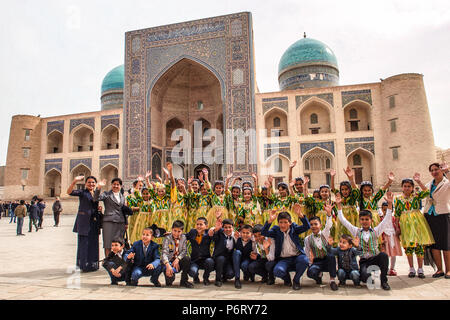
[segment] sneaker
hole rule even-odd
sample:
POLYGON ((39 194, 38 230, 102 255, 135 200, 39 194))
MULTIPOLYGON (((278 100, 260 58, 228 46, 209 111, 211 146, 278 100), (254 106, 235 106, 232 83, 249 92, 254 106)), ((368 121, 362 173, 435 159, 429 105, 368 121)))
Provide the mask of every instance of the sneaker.
POLYGON ((396 273, 395 269, 390 269, 388 275, 389 276, 397 276, 397 271, 396 273))
POLYGON ((331 290, 336 291, 338 290, 338 287, 335 281, 331 281, 333 282, 330 282, 330 286, 331 290))

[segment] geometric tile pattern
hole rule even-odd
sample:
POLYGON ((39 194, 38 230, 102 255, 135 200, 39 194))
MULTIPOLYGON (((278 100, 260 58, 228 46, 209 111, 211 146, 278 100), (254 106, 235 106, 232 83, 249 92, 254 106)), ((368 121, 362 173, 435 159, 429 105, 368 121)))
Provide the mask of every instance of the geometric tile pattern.
POLYGON ((70 122, 70 132, 72 132, 72 130, 81 124, 84 124, 91 127, 93 129, 95 129, 95 119, 92 117, 93 118, 75 119, 71 119, 70 122))
POLYGON ((362 148, 370 152, 374 155, 375 153, 374 147, 374 143, 353 143, 351 144, 347 144, 345 145, 346 155, 347 156, 353 151, 358 148, 362 148))
POLYGON ((312 97, 316 97, 320 99, 324 100, 330 104, 332 106, 334 106, 334 102, 333 95, 332 93, 323 93, 325 94, 306 95, 296 96, 296 108, 298 109, 300 105, 312 97))
POLYGON ((77 166, 80 164, 82 164, 86 166, 89 170, 92 170, 92 159, 90 158, 85 158, 83 159, 71 159, 70 162, 70 171, 71 171, 77 166))
POLYGON ((101 119, 101 130, 102 130, 110 124, 116 126, 119 130, 120 126, 120 115, 118 114, 116 115, 110 115, 102 116, 101 119))
MULTIPOLYGON (((130 181, 140 174, 152 168, 151 119, 151 109, 150 100, 152 87, 160 77, 176 63, 182 59, 188 59, 198 63, 213 73, 217 78, 221 86, 223 107, 224 130, 230 128, 247 130, 255 127, 254 96, 254 88, 253 41, 251 13, 240 13, 126 32, 125 39, 124 128, 125 134, 123 154, 123 176, 125 181, 130 181), (132 86, 137 89, 131 90, 132 86)), ((250 165, 247 158, 246 163, 239 166, 240 176, 256 171, 256 165, 250 165)), ((231 169, 227 167, 225 172, 231 169)))
POLYGON ((55 130, 61 133, 62 135, 64 132, 64 120, 58 120, 60 121, 55 121, 47 122, 47 135, 53 131, 55 130))
POLYGON ((345 91, 341 92, 342 100, 342 107, 343 107, 350 102, 356 100, 361 100, 366 102, 372 105, 371 89, 366 90, 345 91))
POLYGON ((62 163, 63 159, 61 158, 57 158, 59 159, 46 159, 45 162, 45 174, 51 170, 54 169, 58 171, 60 173, 62 173, 62 163))
POLYGON ((300 145, 301 153, 301 157, 310 150, 316 147, 319 147, 328 151, 334 155, 335 155, 335 151, 334 142, 332 141, 326 141, 326 142, 306 143, 301 143, 300 145))

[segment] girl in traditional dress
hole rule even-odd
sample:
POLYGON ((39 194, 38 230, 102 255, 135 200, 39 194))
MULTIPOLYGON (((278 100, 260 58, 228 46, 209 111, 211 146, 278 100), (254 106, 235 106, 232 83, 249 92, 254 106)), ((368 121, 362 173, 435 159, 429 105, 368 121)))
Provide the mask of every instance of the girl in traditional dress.
POLYGON ((372 183, 368 181, 363 181, 360 186, 360 190, 359 205, 360 210, 366 210, 371 211, 372 215, 372 228, 376 226, 381 222, 380 217, 378 213, 378 203, 382 198, 387 190, 395 179, 394 173, 390 172, 388 176, 388 180, 385 185, 378 190, 376 194, 374 194, 374 189, 372 183))
POLYGON ((187 218, 186 229, 188 232, 193 228, 195 227, 195 223, 196 219, 195 217, 196 211, 198 207, 198 201, 200 194, 200 182, 198 179, 194 179, 194 177, 190 177, 188 180, 187 203, 187 218))
POLYGON ((319 200, 321 199, 320 194, 320 193, 319 189, 315 189, 312 194, 312 196, 315 200, 319 200))
POLYGON ((262 211, 259 203, 257 199, 253 194, 253 189, 248 187, 243 187, 243 200, 239 208, 238 212, 238 216, 244 219, 242 223, 250 225, 253 227, 257 224, 263 225, 265 223, 262 211))
MULTIPOLYGON (((360 226, 359 219, 358 204, 360 196, 360 191, 357 186, 354 180, 354 174, 352 170, 348 166, 344 171, 350 181, 345 181, 341 182, 339 190, 334 188, 334 183, 335 171, 330 169, 331 181, 331 189, 334 194, 340 193, 342 200, 343 213, 345 218, 353 225, 358 227, 360 226)), ((343 234, 351 235, 349 231, 344 227, 338 219, 336 227, 336 230, 339 236, 343 234)))
POLYGON ((334 241, 334 245, 338 245, 340 236, 336 231, 336 224, 337 210, 334 203, 331 199, 331 190, 329 185, 320 185, 319 190, 320 199, 308 198, 306 205, 311 213, 315 216, 319 217, 322 226, 325 227, 326 223, 327 216, 327 212, 324 208, 328 205, 333 205, 333 225, 330 231, 330 235, 334 241))
MULTIPOLYGON (((398 256, 402 256, 402 248, 400 240, 400 230, 399 221, 396 217, 392 217, 392 228, 388 228, 382 235, 382 243, 380 251, 385 252, 390 259, 390 266, 388 274, 390 276, 396 276, 397 272, 395 271, 396 257, 398 256)), ((384 202, 381 207, 379 214, 381 221, 383 220, 386 214, 388 206, 388 202, 384 202)))
POLYGON ((140 202, 139 211, 135 219, 134 226, 129 229, 133 230, 133 233, 129 235, 131 243, 133 243, 141 239, 142 232, 144 228, 151 226, 152 210, 152 200, 150 196, 150 192, 148 188, 143 188, 141 192, 142 194, 142 201, 140 202))
MULTIPOLYGON (((289 187, 285 182, 280 182, 277 186, 278 191, 278 195, 274 194, 272 195, 273 205, 272 209, 277 211, 276 212, 277 217, 280 212, 284 211, 288 212, 291 216, 291 221, 301 225, 302 223, 298 221, 298 216, 292 212, 292 204, 297 203, 297 199, 293 196, 289 194, 289 187)), ((269 182, 272 186, 273 177, 269 175, 269 182)), ((272 228, 274 225, 278 225, 277 219, 275 219, 272 224, 272 228)))
POLYGON ((269 218, 273 205, 273 201, 269 194, 270 185, 268 181, 266 181, 264 186, 262 187, 258 187, 257 194, 255 195, 260 206, 264 224, 269 218))
POLYGON ((213 191, 210 190, 211 208, 208 213, 207 218, 209 226, 214 226, 218 216, 223 220, 228 218, 234 221, 235 218, 233 214, 230 215, 228 210, 230 198, 231 196, 225 194, 224 189, 224 181, 216 181, 213 187, 213 191))
MULTIPOLYGON (((128 233, 129 235, 134 234, 134 230, 133 230, 143 200, 142 196, 141 191, 143 187, 143 178, 139 175, 138 179, 133 182, 132 186, 133 186, 129 192, 129 194, 126 198, 128 206, 129 207, 133 210, 134 214, 128 219, 128 233)), ((140 239, 140 234, 139 237, 140 239)))
MULTIPOLYGON (((171 184, 171 213, 169 217, 168 225, 171 226, 174 221, 179 220, 183 222, 185 227, 186 227, 188 207, 187 202, 188 202, 188 198, 185 185, 185 181, 183 178, 179 178, 175 181, 173 174, 173 167, 171 163, 167 163, 167 167, 169 175, 169 179, 171 184)), ((189 233, 189 230, 184 230, 189 233)))
POLYGON ((426 187, 420 180, 420 174, 415 172, 414 179, 423 190, 414 195, 414 181, 411 179, 402 179, 402 189, 403 193, 395 199, 394 205, 395 211, 395 217, 399 218, 399 222, 401 234, 400 236, 401 242, 407 256, 410 268, 409 277, 415 277, 416 273, 414 268, 413 255, 415 253, 417 258, 418 266, 417 271, 419 278, 425 278, 423 270, 424 250, 424 246, 431 245, 435 242, 429 226, 424 216, 420 210, 421 200, 429 196, 429 191, 426 187))
MULTIPOLYGON (((160 228, 164 229, 168 231, 171 226, 169 223, 170 219, 171 199, 171 194, 167 190, 166 185, 158 182, 151 188, 153 191, 149 193, 152 195, 152 216, 150 221, 150 225, 156 224, 160 228)), ((161 245, 163 238, 156 238, 154 241, 161 245)))

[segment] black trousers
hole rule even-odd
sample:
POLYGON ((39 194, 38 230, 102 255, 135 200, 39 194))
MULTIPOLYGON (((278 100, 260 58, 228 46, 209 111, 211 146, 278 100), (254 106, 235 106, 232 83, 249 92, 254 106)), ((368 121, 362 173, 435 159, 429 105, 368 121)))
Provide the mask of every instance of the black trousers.
POLYGON ((214 258, 215 263, 216 277, 216 281, 221 281, 224 279, 228 280, 234 278, 235 274, 234 272, 233 265, 232 257, 233 256, 230 255, 226 256, 219 256, 214 258))
POLYGON ((190 269, 189 271, 189 275, 194 278, 198 277, 198 273, 200 269, 204 269, 203 278, 204 279, 209 279, 210 272, 211 273, 214 269, 214 260, 211 258, 200 258, 202 259, 198 259, 195 261, 191 261, 190 269))
POLYGON ((43 213, 39 213, 38 216, 38 227, 40 228, 42 227, 43 219, 43 213))
POLYGON ((58 226, 59 224, 60 213, 58 212, 54 212, 54 217, 55 225, 58 226))
MULTIPOLYGON (((178 272, 181 272, 181 281, 188 281, 188 274, 190 267, 190 257, 186 256, 179 261, 179 265, 180 269, 178 272)), ((174 281, 175 277, 176 272, 177 273, 176 269, 173 266, 171 261, 170 264, 174 272, 172 277, 167 277, 165 273, 166 269, 166 268, 165 264, 162 269, 162 272, 164 272, 166 283, 170 282, 170 283, 174 281)))
MULTIPOLYGON (((252 275, 259 275, 264 278, 268 276, 268 272, 266 269, 266 264, 268 261, 268 260, 264 258, 259 258, 261 259, 254 260, 249 264, 248 269, 249 273, 252 275)), ((273 272, 272 274, 273 277, 273 272)), ((272 270, 273 271, 273 267, 272 270)))
POLYGON ((369 266, 378 266, 381 272, 380 279, 383 284, 388 282, 387 276, 389 261, 388 255, 381 251, 378 255, 368 258, 361 258, 359 263, 360 265, 360 279, 365 283, 372 273, 368 273, 369 266))

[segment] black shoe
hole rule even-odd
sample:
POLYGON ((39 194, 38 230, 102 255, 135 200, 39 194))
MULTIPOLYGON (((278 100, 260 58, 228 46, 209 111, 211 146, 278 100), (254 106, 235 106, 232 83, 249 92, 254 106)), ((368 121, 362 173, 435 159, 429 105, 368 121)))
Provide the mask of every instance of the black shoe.
POLYGON ((336 291, 338 290, 338 286, 337 286, 336 282, 332 281, 331 283, 330 281, 330 287, 332 291, 336 291))
POLYGON ((388 283, 386 282, 382 282, 381 285, 382 289, 387 290, 391 290, 391 289, 388 283))
POLYGON ((260 282, 263 283, 267 283, 268 282, 268 278, 269 277, 266 276, 262 277, 262 278, 260 282))
POLYGON ((193 281, 195 285, 196 284, 200 284, 200 280, 198 276, 194 277, 193 281))
POLYGON ((166 286, 171 286, 173 283, 175 279, 174 275, 173 277, 167 278, 169 277, 165 277, 165 282, 166 286))
POLYGON ((322 277, 318 277, 316 280, 316 284, 321 285, 322 283, 322 277))
POLYGON ((419 272, 421 273, 418 273, 418 277, 422 279, 426 278, 425 277, 424 273, 423 272, 419 272))
POLYGON ((111 285, 118 285, 118 282, 116 281, 111 281, 111 285))
POLYGON ((210 279, 205 279, 204 278, 203 283, 205 286, 208 286, 212 283, 208 280, 210 279))
POLYGON ((339 286, 344 286, 345 284, 345 282, 339 281, 339 286))
POLYGON ((250 277, 248 274, 244 274, 244 278, 243 276, 244 281, 249 281, 250 277))
POLYGON ((241 279, 236 279, 235 282, 235 288, 237 289, 241 289, 242 287, 240 280, 241 279))
POLYGON ((448 275, 446 274, 444 278, 446 279, 450 279, 450 275, 448 275))
POLYGON ((152 282, 155 287, 161 287, 162 286, 160 282, 158 280, 154 282, 152 282))
POLYGON ((275 283, 275 279, 271 277, 269 277, 267 281, 267 285, 274 285, 275 283))
POLYGON ((409 278, 414 278, 415 276, 415 272, 410 272, 408 275, 409 278))
POLYGON ((297 283, 293 282, 292 286, 293 290, 300 290, 301 288, 301 287, 300 283, 297 283))
POLYGON ((218 280, 215 281, 215 286, 220 287, 223 285, 222 281, 218 280))
POLYGON ((188 288, 194 288, 194 285, 188 281, 186 280, 180 282, 180 286, 182 286, 188 288))
POLYGON ((432 278, 437 278, 445 276, 445 273, 442 271, 439 273, 436 272, 436 273, 432 275, 432 278))
POLYGON ((289 280, 290 281, 286 280, 284 282, 284 286, 288 286, 288 287, 292 285, 292 282, 289 280))
POLYGON ((127 283, 127 285, 132 286, 138 286, 138 282, 130 281, 132 282, 127 283))
POLYGON ((250 280, 251 282, 255 282, 255 275, 250 275, 250 280))

